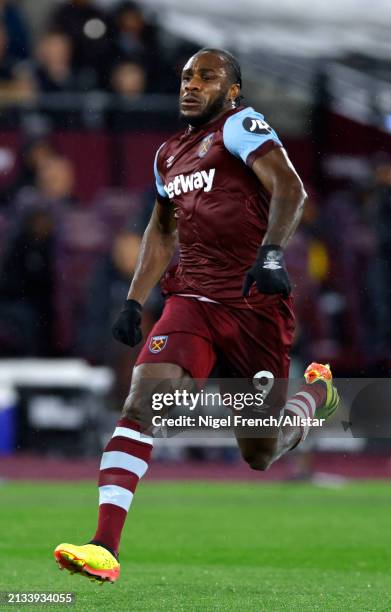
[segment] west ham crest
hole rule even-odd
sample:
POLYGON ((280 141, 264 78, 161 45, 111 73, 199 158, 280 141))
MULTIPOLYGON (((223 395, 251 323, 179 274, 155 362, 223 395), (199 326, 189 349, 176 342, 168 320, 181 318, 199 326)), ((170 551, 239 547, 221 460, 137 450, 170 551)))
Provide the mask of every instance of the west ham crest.
POLYGON ((168 339, 168 335, 162 335, 160 336, 155 336, 151 337, 149 345, 149 351, 154 354, 156 354, 160 352, 166 347, 168 339))
POLYGON ((198 151, 198 155, 201 159, 202 158, 207 154, 212 145, 214 139, 215 133, 211 133, 204 138, 201 143, 198 151))

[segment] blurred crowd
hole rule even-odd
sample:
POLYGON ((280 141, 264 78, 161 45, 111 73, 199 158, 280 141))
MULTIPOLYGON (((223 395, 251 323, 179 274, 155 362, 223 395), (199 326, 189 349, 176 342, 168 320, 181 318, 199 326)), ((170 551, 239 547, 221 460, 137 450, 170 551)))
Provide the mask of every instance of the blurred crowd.
POLYGON ((391 363, 391 296, 389 278, 391 267, 391 158, 382 157, 372 160, 367 178, 359 181, 350 180, 329 191, 328 195, 317 193, 307 185, 309 197, 301 224, 287 251, 288 266, 293 280, 298 327, 294 354, 299 358, 302 365, 313 360, 332 363, 334 372, 340 376, 388 376, 391 363))
POLYGON ((25 18, 16 0, 0 0, 0 101, 33 100, 43 94, 54 93, 81 93, 100 90, 115 94, 126 99, 136 97, 146 93, 170 93, 177 90, 178 69, 181 65, 184 51, 180 42, 167 39, 151 16, 147 17, 141 6, 131 0, 122 0, 114 4, 112 9, 104 11, 95 4, 94 0, 64 0, 54 4, 47 18, 45 30, 34 45, 25 18))
MULTIPOLYGON (((130 351, 111 340, 111 327, 125 299, 135 267, 142 235, 154 202, 153 190, 130 193, 117 188, 100 190, 88 205, 75 193, 75 163, 54 146, 50 136, 41 136, 26 141, 21 151, 21 162, 19 170, 12 183, 0 193, 0 202, 3 206, 0 215, 1 254, 0 263, 0 356, 5 357, 27 356, 48 357, 84 357, 93 364, 113 366, 118 373, 118 394, 125 394, 122 385, 128 386, 130 369, 139 350, 130 351)), ((157 288, 146 304, 143 324, 146 335, 161 311, 163 301, 157 288)))

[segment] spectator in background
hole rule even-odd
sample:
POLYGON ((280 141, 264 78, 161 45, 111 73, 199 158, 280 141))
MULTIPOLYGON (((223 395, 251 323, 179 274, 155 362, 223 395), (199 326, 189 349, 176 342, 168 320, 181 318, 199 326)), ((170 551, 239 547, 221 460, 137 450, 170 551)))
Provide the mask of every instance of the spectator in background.
POLYGON ((145 92, 147 76, 142 64, 130 61, 123 61, 114 66, 111 76, 110 85, 110 90, 115 96, 113 102, 106 115, 107 126, 115 132, 120 133, 129 129, 129 126, 133 120, 128 104, 144 94, 145 92))
POLYGON ((109 47, 108 22, 104 12, 99 9, 92 0, 65 0, 55 9, 49 19, 49 28, 60 31, 68 37, 73 43, 72 63, 74 72, 78 74, 84 90, 99 86, 106 82, 108 77, 104 69, 109 63, 109 47))
POLYGON ((37 180, 37 187, 45 200, 49 202, 56 202, 67 205, 73 205, 77 203, 74 190, 75 188, 75 177, 74 168, 71 161, 65 157, 55 156, 43 164, 38 167, 37 180))
POLYGON ((15 232, 5 251, 0 272, 0 355, 5 356, 49 356, 54 353, 53 330, 54 294, 55 276, 53 260, 54 246, 54 225, 52 212, 44 208, 36 207, 26 211, 20 219, 15 232))
POLYGON ((9 102, 30 99, 34 94, 33 84, 25 70, 20 69, 21 64, 8 51, 8 40, 7 33, 3 25, 0 22, 0 102, 9 102))
POLYGON ((4 286, 0 302, 5 302, 5 311, 0 309, 0 351, 2 330, 7 329, 8 320, 12 329, 13 311, 23 319, 31 332, 24 351, 22 346, 15 350, 20 354, 49 355, 68 354, 69 346, 63 342, 64 330, 68 331, 73 326, 73 286, 76 279, 67 275, 69 251, 68 246, 70 237, 75 229, 71 222, 72 214, 77 211, 79 203, 74 194, 75 184, 74 169, 70 160, 57 154, 46 156, 47 152, 42 153, 41 163, 37 162, 34 186, 25 186, 16 194, 13 206, 13 216, 17 240, 12 242, 5 259, 6 265, 3 276, 4 286), (33 291, 25 289, 26 279, 32 279, 36 269, 36 262, 42 276, 42 292, 37 291, 33 301, 33 291), (9 289, 9 282, 13 286, 10 277, 15 273, 16 278, 22 279, 17 283, 18 291, 9 289), (56 317, 55 327, 46 323, 54 318, 53 311, 56 317), (44 224, 42 218, 50 229, 44 231, 40 229, 44 224), (38 298, 42 293, 42 303, 38 298), (35 221, 38 217, 38 230, 35 221), (48 310, 43 307, 46 301, 48 310), (21 307, 16 306, 19 299, 21 307), (24 294, 31 297, 22 298, 24 294), (50 288, 50 300, 48 296, 50 288))
POLYGON ((153 23, 147 21, 140 6, 135 2, 127 0, 118 4, 113 13, 113 20, 114 28, 112 36, 113 48, 113 62, 128 61, 143 65, 146 72, 146 90, 150 93, 164 90, 165 86, 166 72, 169 68, 165 59, 165 51, 160 41, 159 28, 153 23))
POLYGON ((40 136, 27 139, 23 145, 20 154, 20 164, 17 176, 13 182, 0 196, 1 203, 3 207, 8 207, 12 204, 17 193, 22 189, 26 187, 32 188, 36 184, 38 169, 41 167, 49 160, 56 156, 57 154, 48 137, 44 136, 40 136))
POLYGON ((65 353, 69 346, 61 344, 64 329, 73 325, 73 292, 75 279, 66 275, 68 246, 74 228, 71 221, 73 211, 77 210, 78 201, 74 195, 75 183, 74 169, 70 160, 55 153, 45 143, 33 150, 33 166, 35 170, 35 180, 33 186, 22 187, 14 198, 13 217, 15 221, 15 236, 7 250, 4 260, 2 280, 0 284, 0 348, 3 354, 38 355, 42 356, 65 353), (51 325, 56 311, 56 326, 51 325), (16 329, 21 329, 17 334, 12 332, 16 329), (23 335, 27 339, 23 345, 23 335))
POLYGON ((32 186, 23 187, 16 193, 14 201, 12 205, 17 215, 23 214, 28 210, 42 207, 50 211, 58 227, 62 226, 67 212, 75 208, 80 203, 75 195, 75 172, 71 161, 67 158, 57 154, 50 157, 48 157, 42 165, 38 165, 34 185, 32 186))
POLYGON ((46 205, 53 208, 59 212, 64 211, 78 203, 77 199, 74 192, 75 186, 75 175, 73 166, 70 160, 59 155, 54 155, 45 159, 44 163, 38 165, 36 169, 36 177, 34 186, 21 189, 16 197, 15 203, 18 210, 22 210, 37 205, 46 205))
MULTIPOLYGON (((115 370, 117 374, 117 386, 116 393, 119 399, 121 393, 128 388, 128 375, 139 351, 139 347, 134 349, 125 348, 112 341, 111 327, 115 320, 126 296, 135 268, 141 241, 141 237, 130 230, 124 230, 115 237, 110 253, 101 260, 96 266, 87 295, 84 314, 81 319, 80 332, 79 336, 80 352, 91 362, 97 364, 110 364, 115 370)), ((147 334, 151 328, 161 310, 162 303, 159 292, 155 291, 147 302, 145 308, 143 316, 143 333, 147 334)))
POLYGON ((77 92, 77 81, 73 74, 71 61, 72 57, 72 43, 69 37, 60 32, 52 31, 45 34, 40 40, 37 46, 36 53, 36 61, 32 68, 32 76, 36 84, 37 89, 40 93, 77 92))
POLYGON ((134 62, 126 61, 118 64, 113 69, 111 77, 111 87, 113 92, 119 95, 124 99, 128 99, 130 100, 145 93, 146 81, 146 74, 142 65, 134 62))
POLYGON ((115 237, 110 253, 98 262, 91 278, 91 283, 87 294, 86 307, 81 327, 81 344, 83 348, 83 353, 92 361, 96 363, 105 363, 108 357, 108 350, 111 343, 111 326, 122 305, 123 300, 128 290, 128 284, 133 275, 141 242, 140 235, 124 230, 115 237))
POLYGON ((28 29, 22 13, 19 7, 13 0, 0 0, 0 21, 6 33, 8 42, 7 49, 9 55, 15 59, 20 60, 28 58, 30 53, 30 38, 28 29))

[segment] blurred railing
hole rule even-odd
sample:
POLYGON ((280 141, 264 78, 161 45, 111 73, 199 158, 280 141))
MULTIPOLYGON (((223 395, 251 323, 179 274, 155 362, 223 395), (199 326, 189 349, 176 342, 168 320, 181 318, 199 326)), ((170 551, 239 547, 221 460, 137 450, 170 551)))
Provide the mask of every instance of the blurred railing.
POLYGON ((21 127, 32 131, 47 127, 66 129, 87 129, 94 130, 103 128, 122 129, 132 129, 136 127, 149 130, 164 129, 175 129, 179 126, 178 111, 178 97, 174 95, 161 94, 145 95, 132 99, 126 99, 108 93, 97 91, 82 93, 52 93, 25 99, 20 99, 0 95, 0 129, 15 128, 21 127))

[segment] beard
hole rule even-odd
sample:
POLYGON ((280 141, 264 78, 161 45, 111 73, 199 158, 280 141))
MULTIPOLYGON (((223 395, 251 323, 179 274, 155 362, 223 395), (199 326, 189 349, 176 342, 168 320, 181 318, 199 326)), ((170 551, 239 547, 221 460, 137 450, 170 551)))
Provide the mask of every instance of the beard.
POLYGON ((226 98, 227 93, 223 93, 217 98, 206 108, 199 115, 195 116, 189 118, 180 111, 179 112, 179 117, 181 121, 195 128, 199 127, 208 123, 217 115, 223 111, 225 106, 226 98))

